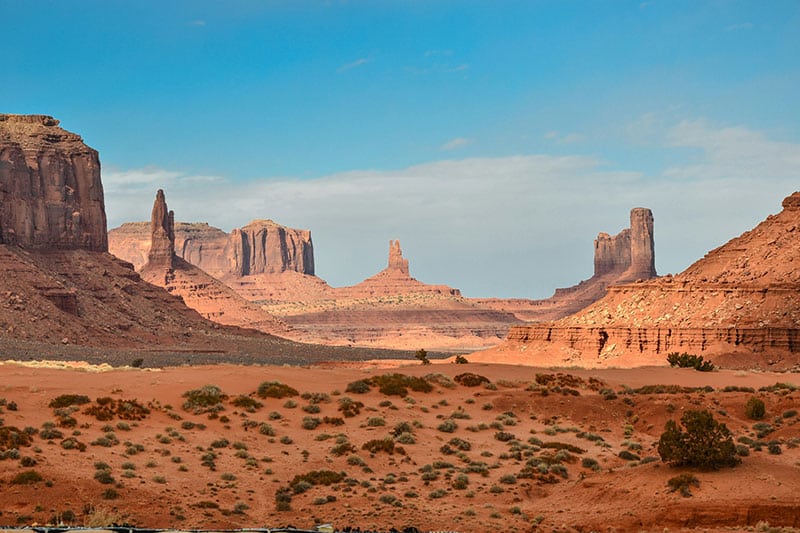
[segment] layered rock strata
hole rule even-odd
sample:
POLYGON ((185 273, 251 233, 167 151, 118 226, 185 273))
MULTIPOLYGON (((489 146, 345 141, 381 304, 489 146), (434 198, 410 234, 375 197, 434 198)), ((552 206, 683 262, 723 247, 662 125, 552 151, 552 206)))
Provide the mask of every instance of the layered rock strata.
POLYGON ((509 348, 525 352, 524 358, 537 354, 551 363, 606 365, 664 364, 666 354, 673 351, 687 351, 712 357, 719 363, 735 366, 758 366, 789 367, 800 362, 800 254, 800 193, 795 193, 783 201, 783 210, 777 215, 770 216, 755 228, 707 254, 680 274, 649 281, 610 287, 607 296, 579 313, 555 322, 511 328, 508 336, 509 348))
POLYGON ((104 205, 98 153, 84 143, 80 136, 60 128, 58 119, 42 115, 16 115, 0 114, 0 243, 39 249, 71 249, 78 248, 93 251, 106 251, 108 246, 104 205))

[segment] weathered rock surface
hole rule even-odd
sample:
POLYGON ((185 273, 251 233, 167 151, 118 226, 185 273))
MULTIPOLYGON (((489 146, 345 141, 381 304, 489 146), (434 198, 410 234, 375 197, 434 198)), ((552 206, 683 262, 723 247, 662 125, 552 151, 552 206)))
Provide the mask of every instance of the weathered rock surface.
MULTIPOLYGON (((284 227, 270 220, 256 220, 241 228, 235 229, 229 234, 205 223, 176 223, 174 227, 175 239, 175 251, 178 256, 200 268, 215 277, 221 278, 230 275, 240 277, 266 273, 270 274, 292 271, 314 276, 313 244, 310 231, 284 227)), ((134 264, 137 271, 145 264, 150 244, 150 229, 146 223, 136 222, 125 224, 109 231, 109 249, 113 254, 134 264)))
POLYGON ((199 313, 205 318, 223 324, 251 328, 267 333, 286 333, 288 328, 280 321, 240 296, 225 284, 175 254, 174 212, 168 210, 163 190, 158 190, 152 211, 151 228, 151 243, 148 262, 141 268, 141 275, 144 280, 164 288, 170 293, 181 297, 185 304, 199 313))
POLYGON ((77 248, 94 251, 106 251, 108 246, 105 214, 98 153, 84 144, 81 137, 58 127, 59 121, 45 115, 16 115, 0 114, 0 243, 40 249, 70 249, 77 248))
POLYGON ((609 365, 664 364, 665 354, 674 351, 684 351, 711 356, 719 363, 741 366, 791 367, 800 360, 800 268, 800 194, 796 193, 784 200, 782 213, 770 216, 755 228, 707 254, 680 274, 649 281, 610 287, 605 297, 581 312, 556 322, 511 328, 508 339, 510 345, 525 352, 527 358, 536 353, 554 363, 609 365))

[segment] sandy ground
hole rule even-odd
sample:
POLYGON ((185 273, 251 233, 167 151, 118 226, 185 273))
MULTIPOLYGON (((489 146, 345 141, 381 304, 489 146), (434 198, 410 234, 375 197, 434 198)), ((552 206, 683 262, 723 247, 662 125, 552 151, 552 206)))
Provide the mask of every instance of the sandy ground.
POLYGON ((778 382, 800 385, 800 375, 741 371, 699 372, 658 367, 634 369, 560 370, 484 363, 391 366, 385 362, 371 366, 280 367, 227 365, 136 370, 60 364, 58 368, 0 364, 1 431, 11 426, 34 434, 29 445, 17 448, 0 441, 0 526, 57 523, 98 526, 117 523, 166 528, 309 527, 318 522, 385 530, 413 526, 421 530, 492 531, 643 531, 692 529, 737 530, 759 526, 800 526, 800 417, 797 413, 800 390, 757 391, 778 382), (662 465, 654 448, 667 420, 679 418, 684 409, 709 409, 735 433, 764 443, 750 447, 740 466, 713 472, 694 472, 700 483, 688 499, 668 489, 667 480, 687 470, 662 465), (406 397, 383 395, 376 386, 364 395, 346 391, 348 384, 391 372, 420 377, 433 374, 432 392, 409 391, 406 397), (150 410, 141 420, 99 420, 85 411, 103 397, 136 401, 150 410), (184 408, 184 393, 210 384, 217 386, 229 397, 213 415, 184 408), (754 423, 744 416, 745 401, 755 395, 764 400, 771 433, 758 439, 754 423), (259 398, 255 392, 264 381, 279 381, 302 393, 289 399, 259 398), (714 388, 714 392, 644 394, 634 389, 653 384, 714 388), (295 476, 323 470, 343 475, 331 485, 291 484, 295 476), (58 411, 48 404, 64 393, 86 395, 92 402, 58 411), (386 438, 403 448, 403 453, 370 452, 361 447, 370 440, 386 438), (490 382, 473 388, 452 383, 452 378, 466 371, 486 377, 490 382), (345 396, 363 405, 355 416, 345 417, 338 407, 345 396), (527 462, 560 464, 547 476, 532 475, 527 462), (232 401, 242 394, 263 404, 249 412, 232 401), (283 488, 291 495, 289 510, 277 510, 276 495, 283 488), (33 470, 42 478, 30 484, 14 483, 15 476, 33 470), (546 387, 536 384, 537 375, 569 374, 546 387), (756 392, 723 392, 724 387, 753 387, 756 392), (598 388, 615 390, 616 399, 603 399, 598 388), (391 436, 403 422, 411 435, 391 436), (71 438, 87 446, 84 452, 64 441, 71 438), (767 442, 777 444, 781 454, 768 453, 767 442), (568 453, 556 450, 566 444, 574 448, 568 453), (625 450, 634 456, 618 457, 625 450))

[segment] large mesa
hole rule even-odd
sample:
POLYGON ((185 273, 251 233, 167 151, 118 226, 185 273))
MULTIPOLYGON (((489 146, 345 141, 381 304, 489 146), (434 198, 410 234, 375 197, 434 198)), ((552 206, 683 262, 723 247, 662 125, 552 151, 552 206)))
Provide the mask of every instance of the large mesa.
POLYGON ((38 249, 83 249, 93 251, 108 251, 106 219, 98 153, 84 143, 80 136, 62 129, 56 119, 43 115, 18 115, 0 114, 0 243, 38 249))

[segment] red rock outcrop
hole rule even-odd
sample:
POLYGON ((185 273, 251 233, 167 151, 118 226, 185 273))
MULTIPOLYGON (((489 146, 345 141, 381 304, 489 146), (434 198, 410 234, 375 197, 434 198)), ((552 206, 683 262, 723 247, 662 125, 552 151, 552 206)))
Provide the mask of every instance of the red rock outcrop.
POLYGON ((98 153, 84 144, 81 137, 59 127, 59 121, 45 115, 16 115, 0 114, 0 243, 40 249, 67 249, 78 248, 94 251, 106 251, 108 247, 103 194, 98 153))
POLYGON ((174 212, 168 210, 163 190, 158 189, 153 208, 151 222, 151 243, 148 262, 141 268, 141 275, 144 280, 164 288, 170 293, 181 297, 185 304, 206 318, 221 324, 252 328, 268 333, 285 333, 289 330, 282 322, 240 296, 225 284, 175 254, 174 212))
MULTIPOLYGON (((240 277, 266 273, 271 274, 292 271, 314 276, 314 264, 313 245, 310 231, 284 227, 270 220, 256 220, 241 228, 235 229, 229 234, 205 223, 187 223, 179 222, 174 225, 175 241, 175 251, 178 256, 218 278, 229 276, 240 277)), ((138 271, 145 264, 150 246, 150 228, 145 222, 126 223, 109 232, 109 250, 115 255, 133 264, 138 271)))
POLYGON ((150 229, 151 229, 151 244, 148 255, 148 264, 150 268, 158 268, 169 269, 173 268, 173 262, 175 254, 174 211, 168 211, 163 190, 159 189, 157 193, 152 211, 150 229))
POLYGON ((224 251, 228 262, 228 272, 240 276, 268 273, 278 273, 291 270, 314 276, 314 265, 313 248, 310 231, 287 228, 269 220, 256 220, 243 227, 232 231, 224 251))
POLYGON ((581 312, 552 323, 515 327, 508 333, 509 349, 518 349, 525 353, 524 357, 539 357, 551 364, 619 365, 664 364, 665 354, 674 351, 686 351, 713 357, 716 362, 733 366, 762 366, 789 367, 800 362, 800 262, 800 193, 795 193, 783 202, 783 212, 769 217, 755 228, 707 254, 680 274, 650 281, 609 287, 607 296, 581 312))

